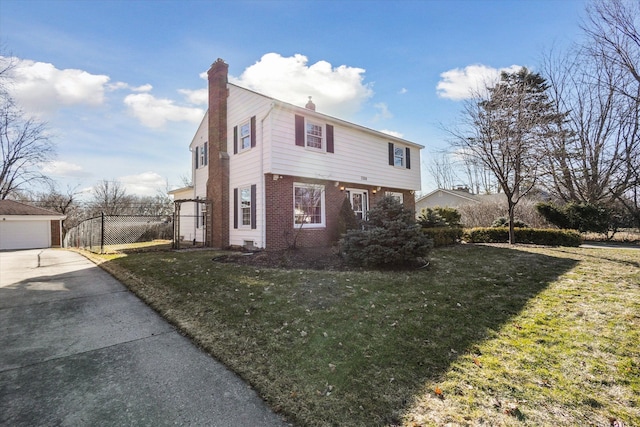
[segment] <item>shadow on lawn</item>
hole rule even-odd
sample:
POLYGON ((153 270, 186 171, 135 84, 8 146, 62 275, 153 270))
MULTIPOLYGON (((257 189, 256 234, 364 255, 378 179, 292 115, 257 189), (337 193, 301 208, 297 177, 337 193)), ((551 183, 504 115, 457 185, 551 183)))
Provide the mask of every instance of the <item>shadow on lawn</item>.
MULTIPOLYGON (((425 384, 439 380, 450 368, 452 362, 466 354, 479 354, 479 343, 493 337, 519 313, 527 303, 561 275, 575 266, 578 260, 567 258, 558 258, 520 250, 479 246, 458 246, 434 251, 431 271, 407 274, 406 284, 392 283, 378 287, 372 284, 367 285, 368 295, 362 295, 372 305, 385 309, 378 314, 373 310, 364 318, 352 320, 356 322, 364 320, 369 326, 358 326, 359 334, 352 334, 350 343, 346 345, 347 333, 342 333, 343 345, 348 349, 326 348, 327 353, 334 351, 342 355, 334 365, 351 367, 351 371, 342 378, 344 391, 356 389, 361 382, 368 383, 367 390, 360 390, 361 396, 340 393, 340 385, 336 391, 337 399, 344 399, 344 410, 354 416, 351 425, 398 425, 403 412, 409 409, 415 397, 434 390, 425 390, 425 384), (388 286, 398 286, 395 290, 388 286)), ((326 420, 338 424, 345 420, 326 420)))

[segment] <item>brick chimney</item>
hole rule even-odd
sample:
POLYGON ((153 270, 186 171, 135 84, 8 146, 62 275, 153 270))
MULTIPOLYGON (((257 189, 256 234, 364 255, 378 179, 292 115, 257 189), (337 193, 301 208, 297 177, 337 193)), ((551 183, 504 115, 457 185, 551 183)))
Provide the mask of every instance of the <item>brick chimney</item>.
POLYGON ((309 99, 306 105, 305 104, 305 108, 315 111, 316 109, 316 107, 312 100, 312 97, 310 96, 309 95, 309 99))
POLYGON ((211 222, 210 230, 207 237, 207 245, 216 248, 225 248, 229 246, 229 155, 227 151, 227 104, 228 90, 227 86, 228 66, 220 57, 212 65, 208 71, 209 99, 208 144, 209 148, 207 192, 207 199, 212 201, 211 211, 209 215, 211 222))

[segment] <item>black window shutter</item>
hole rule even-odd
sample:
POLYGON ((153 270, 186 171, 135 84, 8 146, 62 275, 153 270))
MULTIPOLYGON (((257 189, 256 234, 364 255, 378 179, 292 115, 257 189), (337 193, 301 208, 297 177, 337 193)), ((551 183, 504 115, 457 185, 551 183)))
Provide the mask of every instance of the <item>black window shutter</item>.
POLYGON ((303 116, 295 115, 295 145, 300 146, 304 146, 305 144, 305 135, 304 122, 304 118, 303 116))
POLYGON ((195 168, 196 170, 199 166, 198 161, 199 163, 199 146, 196 146, 195 153, 195 168))
POLYGON ((334 153, 334 127, 331 125, 327 124, 326 127, 326 151, 329 153, 334 153))
POLYGON ((389 160, 389 165, 393 166, 394 164, 394 144, 390 142, 388 144, 388 150, 389 154, 388 155, 389 157, 388 162, 389 160))
POLYGON ((256 116, 252 116, 250 121, 251 133, 251 148, 256 147, 256 116))
POLYGON ((406 147, 406 168, 409 169, 411 168, 410 161, 410 148, 406 147))
POLYGON ((236 126, 234 126, 234 154, 237 154, 238 150, 238 127, 236 126))
POLYGON ((251 229, 255 229, 257 228, 256 219, 256 186, 255 184, 251 186, 251 209, 251 229))
POLYGON ((234 216, 233 214, 234 220, 234 229, 238 229, 238 188, 234 188, 234 216))
POLYGON ((207 165, 208 163, 208 142, 205 142, 203 146, 203 165, 207 165))

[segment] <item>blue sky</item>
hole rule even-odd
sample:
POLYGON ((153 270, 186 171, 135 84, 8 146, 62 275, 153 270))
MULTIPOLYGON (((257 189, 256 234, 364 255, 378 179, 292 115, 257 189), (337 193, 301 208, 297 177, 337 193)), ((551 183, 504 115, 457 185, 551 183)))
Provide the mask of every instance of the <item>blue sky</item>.
POLYGON ((423 193, 435 189, 426 167, 432 155, 448 146, 442 126, 452 125, 459 117, 466 91, 479 79, 511 66, 525 66, 538 71, 544 51, 564 48, 581 37, 580 23, 588 0, 555 0, 293 1, 189 1, 154 0, 68 1, 4 0, 0 1, 0 55, 19 58, 12 92, 25 111, 47 121, 57 147, 58 158, 44 169, 63 189, 69 185, 87 189, 103 179, 123 181, 129 193, 154 195, 157 191, 182 186, 182 177, 190 174, 189 144, 206 109, 204 73, 217 58, 225 59, 233 82, 301 106, 312 95, 318 111, 402 137, 425 146, 422 155, 423 193))

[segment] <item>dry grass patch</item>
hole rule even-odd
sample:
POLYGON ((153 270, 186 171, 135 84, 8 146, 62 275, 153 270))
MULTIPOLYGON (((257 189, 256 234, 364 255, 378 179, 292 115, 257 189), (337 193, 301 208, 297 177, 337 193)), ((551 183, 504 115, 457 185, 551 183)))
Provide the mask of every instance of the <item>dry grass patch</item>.
POLYGON ((398 272, 362 271, 322 271, 268 268, 211 261, 221 253, 204 251, 138 253, 113 257, 102 265, 209 352, 241 375, 277 410, 299 426, 452 425, 607 425, 610 416, 632 425, 639 423, 640 365, 640 279, 639 252, 626 251, 548 248, 507 248, 467 245, 434 250, 430 270, 398 272))

